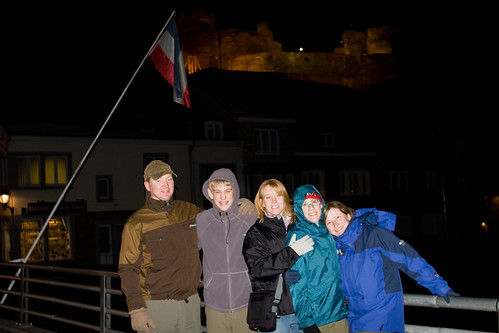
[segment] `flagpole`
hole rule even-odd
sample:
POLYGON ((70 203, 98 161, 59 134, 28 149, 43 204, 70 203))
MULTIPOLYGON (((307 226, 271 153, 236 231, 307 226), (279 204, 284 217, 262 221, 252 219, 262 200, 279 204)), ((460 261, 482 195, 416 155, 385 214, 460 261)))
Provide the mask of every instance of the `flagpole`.
MULTIPOLYGON (((37 244, 42 236, 60 203, 65 196, 69 188, 86 161, 91 152, 99 139, 102 133, 131 84, 146 60, 154 48, 158 40, 167 26, 175 15, 175 11, 173 11, 165 24, 137 68, 123 91, 95 137, 79 164, 60 196, 46 220, 33 244, 27 254, 25 258, 11 260, 11 262, 17 262, 22 261, 22 263, 26 263, 34 250, 37 244)), ((7 290, 10 291, 16 281, 13 278, 7 290)), ((0 302, 0 304, 3 304, 8 295, 6 292, 0 302)), ((20 267, 14 276, 18 277, 22 271, 20 267)))

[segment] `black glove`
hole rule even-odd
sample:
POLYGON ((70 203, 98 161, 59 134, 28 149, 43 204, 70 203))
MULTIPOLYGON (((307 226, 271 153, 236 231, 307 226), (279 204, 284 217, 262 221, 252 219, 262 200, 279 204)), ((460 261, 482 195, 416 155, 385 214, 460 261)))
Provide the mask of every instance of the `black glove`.
POLYGON ((446 294, 442 296, 447 304, 451 303, 450 302, 450 300, 449 296, 461 296, 461 295, 452 290, 449 290, 446 294))
POLYGON ((293 270, 289 270, 285 272, 285 279, 288 286, 290 286, 298 281, 301 277, 301 276, 298 271, 293 270))
POLYGON ((312 324, 314 325, 307 327, 303 329, 303 333, 320 333, 320 331, 317 325, 316 324, 312 324))

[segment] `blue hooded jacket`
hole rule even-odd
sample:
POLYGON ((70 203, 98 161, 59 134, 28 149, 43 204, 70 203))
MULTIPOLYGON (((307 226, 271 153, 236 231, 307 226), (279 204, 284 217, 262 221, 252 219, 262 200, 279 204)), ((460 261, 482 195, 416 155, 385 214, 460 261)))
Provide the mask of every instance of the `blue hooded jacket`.
POLYGON ((308 235, 315 241, 314 249, 300 257, 291 269, 299 272, 300 278, 297 282, 291 285, 290 289, 300 330, 313 325, 321 326, 346 318, 346 307, 341 289, 338 259, 334 239, 322 222, 324 211, 322 206, 321 218, 318 224, 309 222, 303 214, 302 205, 308 193, 314 193, 321 201, 324 207, 324 201, 318 190, 311 185, 303 185, 295 190, 294 197, 294 210, 297 217, 296 223, 288 230, 287 239, 288 246, 292 236, 296 233, 296 240, 308 235))
POLYGON ((402 271, 435 294, 444 295, 451 289, 446 282, 418 253, 414 248, 399 238, 392 232, 395 227, 396 215, 386 212, 378 211, 374 208, 357 209, 355 215, 342 235, 338 237, 334 236, 337 248, 342 280, 342 290, 348 301, 348 323, 350 332, 368 331, 373 332, 404 332, 404 302, 402 286, 399 271, 402 271))

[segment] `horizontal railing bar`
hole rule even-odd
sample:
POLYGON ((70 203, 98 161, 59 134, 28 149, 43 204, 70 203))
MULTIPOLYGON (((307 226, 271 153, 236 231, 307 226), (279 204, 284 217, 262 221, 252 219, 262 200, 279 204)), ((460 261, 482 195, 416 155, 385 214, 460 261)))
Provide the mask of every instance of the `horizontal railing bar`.
POLYGON ((100 311, 100 306, 96 306, 88 305, 83 303, 66 300, 54 297, 50 297, 41 295, 26 293, 25 292, 25 296, 29 298, 41 300, 50 302, 52 303, 68 305, 79 308, 81 308, 98 312, 100 311))
POLYGON ((20 296, 21 294, 21 292, 17 291, 13 291, 4 289, 0 289, 0 293, 6 293, 12 295, 20 296))
POLYGON ((127 318, 129 317, 129 313, 125 311, 122 310, 108 309, 107 308, 106 313, 123 317, 127 318))
POLYGON ((46 318, 57 321, 81 327, 83 327, 96 331, 100 331, 100 326, 99 326, 77 321, 63 317, 55 315, 45 314, 46 313, 30 310, 26 310, 23 312, 30 314, 45 318, 46 318))
POLYGON ((457 329, 453 328, 435 327, 424 326, 412 325, 407 325, 406 323, 405 328, 405 333, 455 333, 453 332, 462 333, 494 333, 492 332, 474 331, 457 329))
POLYGON ((62 282, 53 280, 47 280, 31 278, 25 278, 25 281, 47 285, 63 287, 71 288, 90 291, 100 292, 100 287, 91 286, 83 284, 78 284, 66 282, 62 282))
POLYGON ((491 312, 499 312, 499 299, 489 298, 466 297, 462 296, 457 297, 451 296, 450 299, 451 301, 448 305, 443 298, 437 295, 426 295, 404 294, 404 305, 409 306, 417 306, 439 308, 447 308, 469 310, 491 312))
POLYGON ((0 279, 2 278, 12 280, 20 280, 21 278, 20 276, 10 275, 8 275, 0 274, 0 279))

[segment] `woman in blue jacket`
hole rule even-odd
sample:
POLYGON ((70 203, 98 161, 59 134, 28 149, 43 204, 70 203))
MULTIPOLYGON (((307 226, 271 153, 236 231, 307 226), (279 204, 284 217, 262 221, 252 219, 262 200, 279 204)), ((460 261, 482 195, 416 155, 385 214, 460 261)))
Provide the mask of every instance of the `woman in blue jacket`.
POLYGON ((450 296, 460 296, 451 290, 447 283, 419 254, 414 248, 393 234, 395 226, 396 216, 388 212, 378 211, 374 208, 355 210, 338 201, 332 201, 326 204, 324 221, 327 228, 336 241, 342 281, 342 290, 348 301, 348 323, 350 332, 404 332, 405 327, 404 318, 404 302, 402 286, 399 271, 402 271, 435 294, 442 295, 448 304, 450 296))
POLYGON ((339 266, 336 251, 335 241, 322 222, 324 214, 324 201, 318 190, 313 185, 303 185, 295 190, 294 197, 294 209, 297 220, 295 224, 288 229, 287 239, 288 245, 308 235, 314 240, 314 250, 302 255, 290 270, 298 271, 300 276, 299 280, 290 286, 295 311, 300 327, 305 333, 312 332, 333 333, 348 332, 346 317, 346 306, 341 289, 339 266))

